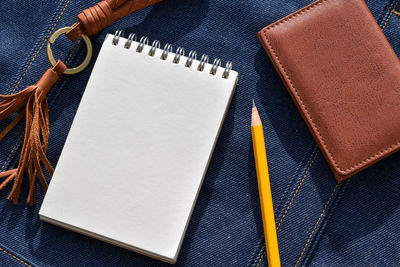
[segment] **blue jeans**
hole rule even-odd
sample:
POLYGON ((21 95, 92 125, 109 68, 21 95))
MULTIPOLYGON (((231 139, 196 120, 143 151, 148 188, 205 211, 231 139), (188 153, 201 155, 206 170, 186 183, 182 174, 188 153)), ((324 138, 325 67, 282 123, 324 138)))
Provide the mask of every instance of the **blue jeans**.
MULTIPOLYGON (((177 265, 198 266, 265 266, 266 259, 250 131, 251 99, 255 100, 264 124, 282 266, 312 265, 317 266, 394 266, 400 263, 400 163, 400 153, 395 154, 343 183, 337 183, 264 51, 256 37, 257 30, 312 2, 312 0, 262 0, 244 1, 214 0, 166 0, 161 3, 133 14, 119 21, 91 39, 94 46, 94 56, 98 53, 106 32, 124 29, 126 33, 132 32, 191 50, 197 49, 198 54, 207 53, 211 58, 220 57, 223 61, 232 60, 234 68, 239 72, 239 83, 225 122, 187 232, 177 265)), ((65 266, 101 266, 105 265, 142 266, 164 265, 159 261, 41 222, 37 216, 44 193, 38 184, 38 204, 32 208, 24 203, 28 188, 23 188, 19 205, 15 206, 6 199, 12 185, 8 185, 0 194, 0 265, 65 266)), ((61 27, 73 25, 80 11, 94 4, 98 0, 9 1, 0 3, 0 94, 10 94, 36 82, 49 65, 45 52, 46 42, 53 31, 61 27)), ((52 164, 56 164, 95 60, 95 57, 86 70, 76 75, 64 75, 49 93, 51 134, 48 156, 52 164)), ((396 52, 400 54, 400 0, 366 0, 367 4, 396 52)), ((0 170, 12 169, 18 161, 24 126, 22 122, 0 144, 0 170)), ((71 66, 79 64, 85 56, 84 44, 72 44, 65 38, 54 45, 55 55, 71 66)), ((0 123, 0 131, 8 124, 7 120, 0 123)))

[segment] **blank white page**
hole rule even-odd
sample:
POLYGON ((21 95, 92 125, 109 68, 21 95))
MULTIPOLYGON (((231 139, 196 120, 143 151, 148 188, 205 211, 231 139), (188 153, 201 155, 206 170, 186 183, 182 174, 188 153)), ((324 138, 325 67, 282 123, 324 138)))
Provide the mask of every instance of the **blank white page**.
POLYGON ((117 46, 112 44, 113 35, 107 35, 96 62, 49 187, 39 213, 42 220, 172 263, 176 261, 186 229, 222 124, 236 85, 238 74, 232 70, 227 80, 221 76, 225 68, 219 67, 215 75, 210 74, 211 65, 207 64, 202 72, 197 70, 200 61, 195 60, 190 68, 185 66, 187 58, 182 56, 178 64, 172 62, 175 54, 169 53, 166 60, 159 59, 163 50, 157 49, 154 56, 148 56, 150 46, 145 46, 141 53, 135 51, 139 43, 133 42, 130 49, 123 48, 127 39, 121 38, 117 46))

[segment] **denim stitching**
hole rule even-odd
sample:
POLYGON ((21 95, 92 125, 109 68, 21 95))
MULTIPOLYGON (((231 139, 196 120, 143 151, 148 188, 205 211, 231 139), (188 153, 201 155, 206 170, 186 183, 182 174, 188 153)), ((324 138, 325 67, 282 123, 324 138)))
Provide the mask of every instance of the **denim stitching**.
MULTIPOLYGON (((49 111, 51 110, 57 99, 60 93, 68 80, 71 76, 69 75, 64 75, 62 80, 59 81, 59 86, 56 84, 53 90, 50 91, 48 99, 49 107, 49 111)), ((68 64, 70 61, 70 59, 74 59, 72 61, 74 64, 75 62, 80 57, 76 58, 77 56, 81 56, 82 51, 82 47, 81 42, 79 39, 70 53, 66 61, 65 60, 65 64, 68 64)))
POLYGON ((306 265, 306 263, 309 259, 315 247, 322 235, 325 228, 328 223, 330 218, 332 215, 332 213, 335 209, 343 195, 346 189, 350 183, 351 179, 345 180, 342 184, 341 188, 338 189, 338 192, 336 197, 332 203, 331 206, 332 206, 326 215, 326 219, 324 224, 322 225, 321 225, 320 229, 315 236, 311 242, 312 243, 310 247, 309 252, 305 255, 307 255, 304 259, 304 263, 301 265, 306 265))
POLYGON ((11 157, 11 156, 17 147, 17 146, 20 142, 21 141, 23 136, 24 136, 23 132, 12 149, 10 153, 6 159, 3 165, 0 169, 0 172, 2 172, 6 166, 11 157))
POLYGON ((393 10, 392 9, 392 13, 399 17, 400 17, 400 12, 393 10))
MULTIPOLYGON (((67 5, 69 4, 65 4, 66 0, 60 0, 58 5, 55 11, 55 12, 49 21, 48 26, 39 36, 39 37, 36 42, 31 49, 23 64, 21 66, 13 79, 12 85, 13 84, 20 83, 23 77, 21 77, 25 68, 29 68, 29 66, 33 63, 34 59, 31 57, 35 57, 38 55, 35 55, 42 47, 41 43, 44 38, 45 41, 49 34, 48 32, 53 23, 57 23, 58 16, 61 11, 62 13, 63 6, 67 5), (32 62, 27 61, 30 57, 32 62)), ((11 92, 12 88, 12 86, 7 90, 4 91, 6 92, 11 92)), ((14 85, 15 88, 19 85, 14 85)))
POLYGON ((27 72, 30 68, 33 63, 41 50, 46 42, 47 42, 51 34, 61 18, 64 13, 66 9, 69 4, 70 0, 67 0, 61 12, 52 26, 50 30, 41 44, 39 48, 36 52, 32 58, 30 62, 14 87, 12 91, 12 93, 14 93, 25 76, 27 72))
MULTIPOLYGON (((50 36, 50 35, 54 29, 64 13, 70 1, 71 0, 67 0, 61 12, 52 26, 49 32, 43 41, 41 45, 34 55, 24 72, 19 79, 17 83, 14 87, 12 91, 13 94, 23 79, 29 69, 37 57, 40 51, 50 36)), ((0 169, 0 171, 3 171, 6 166, 19 145, 24 135, 24 133, 23 132, 13 147, 10 153, 6 159, 3 165, 0 169)), ((7 255, 27 266, 33 266, 19 258, 13 254, 0 247, 0 251, 1 251, 7 255)), ((76 49, 74 48, 71 53, 67 60, 67 62, 70 60, 71 56, 75 51, 76 49)))
MULTIPOLYGON (((68 1, 64 4, 64 6, 53 25, 40 46, 32 58, 30 62, 14 87, 11 93, 14 93, 23 79, 30 67, 33 63, 38 55, 40 51, 49 38, 52 32, 61 18, 70 2, 70 0, 66 0, 68 1)), ((10 153, 7 157, 4 163, 0 169, 0 171, 3 171, 11 157, 21 140, 23 136, 23 132, 22 134, 17 141, 13 147, 10 153)), ((70 56, 67 60, 67 63, 70 58, 70 56)), ((75 50, 71 51, 74 52, 75 50)))
POLYGON ((399 0, 397 0, 394 6, 391 10, 386 20, 385 21, 384 26, 383 24, 382 30, 384 30, 392 14, 395 13, 397 15, 398 15, 397 13, 399 12, 395 11, 399 2, 399 0))
POLYGON ((9 252, 0 247, 0 251, 1 251, 7 255, 13 258, 26 266, 32 267, 32 265, 31 265, 17 257, 9 252))
MULTIPOLYGON (((14 87, 11 93, 14 93, 23 79, 30 67, 33 63, 41 50, 48 39, 51 33, 54 29, 64 13, 66 9, 69 4, 70 0, 67 0, 67 1, 64 6, 56 20, 53 24, 50 30, 40 46, 32 58, 30 62, 14 87)), ((12 156, 13 152, 15 151, 19 144, 24 134, 22 132, 22 134, 17 141, 10 152, 1 168, 0 167, 0 172, 4 170, 12 156)))
POLYGON ((264 251, 257 264, 256 267, 260 267, 259 266, 264 256, 265 255, 266 255, 265 245, 264 247, 263 245, 264 251))
MULTIPOLYGON (((0 172, 3 171, 11 157, 13 153, 19 146, 24 135, 24 132, 23 132, 17 141, 10 153, 2 167, 0 168, 0 172)), ((70 53, 66 61, 66 65, 67 64, 80 46, 80 39, 70 53)), ((52 101, 49 106, 49 109, 50 111, 54 103, 54 101, 52 101)), ((61 89, 62 86, 61 85, 59 89, 61 89)), ((57 85, 53 86, 56 87, 57 87, 57 85)))
MULTIPOLYGON (((293 203, 295 198, 297 195, 301 186, 303 183, 315 161, 320 151, 321 150, 317 149, 303 176, 294 193, 289 203, 289 204, 285 210, 277 226, 277 230, 279 230, 279 228, 282 222, 286 215, 287 215, 288 211, 293 203)), ((259 267, 259 265, 266 254, 265 245, 263 247, 263 252, 256 266, 257 267, 259 267)))
MULTIPOLYGON (((281 217, 289 202, 292 195, 303 175, 313 158, 313 156, 318 148, 314 142, 312 142, 312 145, 310 145, 305 154, 294 174, 276 205, 274 205, 274 214, 276 215, 277 221, 281 217)), ((259 239, 256 246, 252 253, 247 266, 255 266, 259 260, 259 259, 265 251, 264 235, 262 235, 259 239)))
POLYGON ((72 57, 75 53, 75 52, 80 46, 81 39, 79 39, 73 49, 70 53, 68 57, 65 62, 68 63, 72 57))
POLYGON ((390 11, 394 4, 397 0, 387 0, 388 3, 385 6, 381 15, 376 20, 380 28, 382 28, 382 24, 383 24, 387 17, 390 13, 390 11))
POLYGON ((299 164, 299 166, 296 171, 295 174, 289 183, 281 197, 277 203, 277 207, 276 205, 275 210, 280 212, 277 214, 277 218, 281 217, 284 210, 287 206, 290 200, 289 199, 292 194, 293 196, 293 187, 296 187, 296 183, 297 185, 301 179, 302 175, 305 171, 312 160, 314 154, 318 148, 314 141, 313 140, 312 144, 307 151, 304 158, 299 164), (309 155, 311 151, 311 158, 309 155))
POLYGON ((299 263, 303 257, 304 253, 310 242, 320 222, 327 209, 329 204, 338 188, 341 183, 337 183, 333 191, 325 204, 323 209, 313 229, 308 238, 304 247, 303 248, 299 258, 298 259, 295 265, 295 267, 297 267, 299 263))
POLYGON ((319 149, 317 149, 315 153, 311 162, 307 168, 302 178, 293 195, 290 201, 288 206, 284 212, 277 226, 277 230, 278 230, 283 220, 286 216, 288 211, 293 203, 294 200, 299 191, 300 188, 304 181, 307 176, 308 173, 316 159, 319 153, 319 149))
MULTIPOLYGON (((15 151, 18 146, 19 148, 20 140, 21 142, 23 135, 24 137, 24 133, 22 133, 20 137, 14 146, 12 150, 6 160, 6 163, 4 163, 0 170, 0 172, 3 171, 4 168, 10 159, 11 158, 11 154, 15 151)), ((32 266, 11 253, 0 247, 0 251, 4 252, 5 253, 15 259, 19 261, 27 266, 32 266)), ((80 45, 80 41, 79 43, 78 41, 76 45, 70 53, 69 57, 67 58, 66 62, 67 64, 72 57, 72 56, 80 45)), ((49 107, 49 108, 50 109, 52 106, 49 107)), ((61 88, 62 87, 58 88, 61 89, 61 88)))
POLYGON ((343 169, 338 165, 334 157, 327 146, 320 132, 318 127, 315 123, 312 117, 302 99, 299 93, 293 83, 290 77, 286 71, 276 52, 267 36, 267 31, 289 21, 319 6, 329 0, 320 0, 312 4, 306 8, 299 11, 289 16, 284 19, 272 24, 263 30, 264 36, 268 47, 272 52, 272 56, 277 62, 282 70, 284 76, 288 81, 290 85, 293 90, 293 94, 298 98, 299 102, 305 116, 309 121, 312 127, 315 131, 320 141, 321 145, 325 148, 327 156, 332 159, 332 163, 336 170, 343 175, 347 175, 351 173, 354 169, 364 166, 378 157, 386 155, 391 152, 400 147, 400 141, 394 143, 370 156, 364 160, 357 163, 350 167, 343 169))

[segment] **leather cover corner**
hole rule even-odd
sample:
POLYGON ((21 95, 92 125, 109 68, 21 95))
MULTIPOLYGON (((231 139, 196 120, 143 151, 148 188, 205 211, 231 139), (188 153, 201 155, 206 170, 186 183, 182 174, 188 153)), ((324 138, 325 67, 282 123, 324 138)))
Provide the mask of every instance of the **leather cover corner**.
POLYGON ((320 0, 264 28, 258 33, 258 37, 276 69, 334 173, 337 180, 344 180, 400 149, 400 63, 395 53, 363 0, 320 0))

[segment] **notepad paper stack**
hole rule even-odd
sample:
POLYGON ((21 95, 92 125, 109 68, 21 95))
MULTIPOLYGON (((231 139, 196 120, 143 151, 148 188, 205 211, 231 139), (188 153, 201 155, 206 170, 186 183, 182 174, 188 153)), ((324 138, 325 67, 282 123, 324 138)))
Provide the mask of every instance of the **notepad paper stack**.
POLYGON ((230 69, 231 64, 221 68, 219 59, 209 64, 206 55, 199 61, 193 51, 186 57, 180 48, 173 54, 169 45, 160 50, 158 41, 149 46, 147 37, 138 42, 132 37, 126 39, 117 35, 107 35, 90 78, 40 211, 40 218, 45 221, 170 263, 175 262, 220 130, 237 82, 238 73, 230 69))

